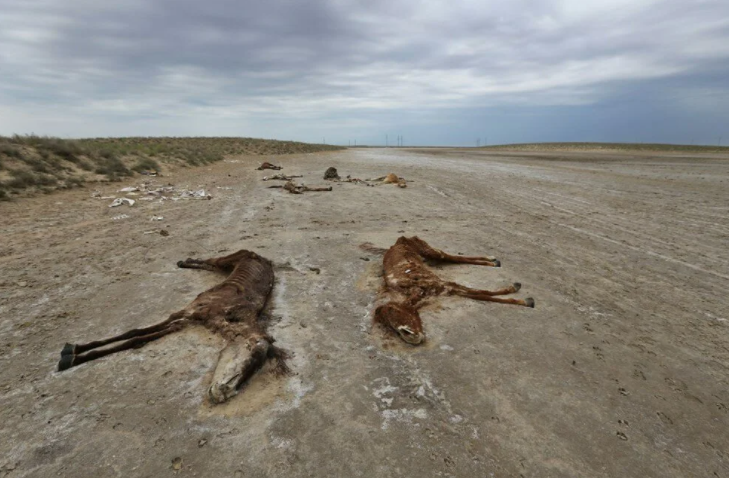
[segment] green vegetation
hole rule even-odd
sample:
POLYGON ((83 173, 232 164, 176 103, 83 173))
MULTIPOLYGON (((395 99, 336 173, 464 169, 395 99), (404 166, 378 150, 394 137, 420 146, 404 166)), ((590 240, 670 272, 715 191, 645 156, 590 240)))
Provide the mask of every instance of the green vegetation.
POLYGON ((54 189, 80 187, 87 181, 117 181, 136 173, 160 171, 164 168, 185 167, 204 165, 235 155, 268 155, 306 153, 342 149, 336 146, 249 138, 174 138, 170 137, 156 138, 133 137, 127 138, 102 138, 71 140, 33 135, 22 136, 16 135, 11 137, 0 137, 0 200, 25 191, 49 192, 54 189))
POLYGON ((521 151, 548 151, 552 150, 569 151, 647 151, 670 152, 716 153, 729 153, 729 146, 705 146, 655 143, 607 143, 585 142, 560 142, 558 143, 530 143, 499 145, 481 147, 480 149, 487 149, 521 151))
POLYGON ((136 172, 141 173, 145 171, 152 172, 156 172, 160 171, 160 167, 158 163, 153 159, 146 157, 137 160, 136 165, 132 167, 132 170, 136 172))

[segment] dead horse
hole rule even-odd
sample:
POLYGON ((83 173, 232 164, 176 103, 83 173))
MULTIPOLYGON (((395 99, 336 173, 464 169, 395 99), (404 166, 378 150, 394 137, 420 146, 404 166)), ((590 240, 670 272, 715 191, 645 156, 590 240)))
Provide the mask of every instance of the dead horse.
POLYGON ((403 236, 399 238, 393 246, 386 250, 374 247, 368 242, 359 247, 371 252, 384 253, 383 264, 384 283, 378 298, 378 304, 374 313, 374 322, 396 332, 402 340, 413 345, 418 345, 426 339, 421 318, 418 311, 431 298, 444 295, 452 295, 470 298, 475 300, 534 307, 535 303, 533 298, 519 299, 496 297, 519 292, 521 283, 515 283, 508 287, 492 290, 473 289, 454 282, 444 281, 426 266, 424 259, 432 261, 471 264, 494 267, 500 267, 502 262, 491 256, 475 257, 452 255, 435 248, 416 236, 408 238, 403 236))
POLYGON ((189 258, 177 263, 178 267, 226 272, 230 275, 221 283, 203 292, 185 308, 170 315, 168 319, 152 326, 130 330, 114 337, 85 344, 65 344, 58 367, 60 371, 121 351, 138 347, 193 324, 199 324, 220 335, 228 342, 221 352, 208 394, 212 402, 221 403, 235 395, 240 387, 270 359, 275 360, 274 374, 287 374, 289 370, 286 364, 288 353, 272 344, 276 341, 266 332, 266 315, 261 313, 267 302, 273 287, 274 275, 271 261, 251 251, 241 250, 228 256, 202 260, 189 258), (106 348, 100 348, 116 342, 122 343, 106 348))

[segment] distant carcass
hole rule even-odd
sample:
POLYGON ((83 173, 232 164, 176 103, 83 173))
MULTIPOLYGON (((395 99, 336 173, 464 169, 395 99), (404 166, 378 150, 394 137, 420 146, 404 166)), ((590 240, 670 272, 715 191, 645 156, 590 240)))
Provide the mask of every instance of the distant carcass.
POLYGON ((263 170, 267 169, 274 170, 279 170, 283 169, 282 166, 273 165, 273 164, 268 162, 264 162, 256 169, 259 170, 263 170))

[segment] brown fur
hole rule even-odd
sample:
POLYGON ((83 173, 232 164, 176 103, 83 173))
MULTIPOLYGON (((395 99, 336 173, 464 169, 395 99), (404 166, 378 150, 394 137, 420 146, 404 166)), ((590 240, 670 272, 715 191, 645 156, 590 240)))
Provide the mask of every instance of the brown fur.
POLYGON ((330 167, 325 171, 324 178, 322 179, 329 180, 336 180, 336 181, 340 180, 340 176, 339 176, 337 171, 335 167, 330 167))
POLYGON ((268 162, 264 162, 256 169, 259 170, 263 170, 267 169, 276 170, 281 170, 282 168, 281 166, 273 165, 274 164, 268 162))
MULTIPOLYGON (((433 248, 418 237, 400 237, 395 244, 386 251, 383 258, 384 284, 379 302, 383 303, 375 309, 374 321, 397 332, 404 341, 416 345, 425 339, 422 322, 417 310, 430 298, 442 295, 457 295, 478 300, 504 303, 534 307, 534 300, 530 298, 524 300, 500 298, 494 296, 511 294, 518 291, 522 285, 518 283, 495 291, 472 289, 453 282, 443 281, 425 265, 424 259, 443 262, 462 263, 499 267, 501 262, 492 257, 475 257, 455 256, 433 248)), ((382 251, 367 243, 360 247, 371 252, 382 251)))
MULTIPOLYGON (((228 343, 227 351, 237 356, 241 366, 229 380, 223 393, 212 389, 220 384, 213 383, 210 392, 211 400, 218 402, 226 400, 271 357, 277 361, 275 372, 286 373, 288 369, 285 362, 286 352, 272 345, 275 340, 267 334, 265 322, 261 313, 266 304, 274 283, 273 267, 270 261, 251 251, 241 250, 228 256, 204 260, 190 259, 178 262, 179 267, 228 272, 229 276, 221 283, 203 292, 185 308, 170 315, 168 319, 150 327, 135 329, 111 338, 82 345, 65 344, 59 364, 59 371, 120 351, 138 347, 192 324, 200 324, 224 338, 228 343), (109 348, 94 350, 115 342, 122 342, 109 348)), ((218 366, 219 370, 229 364, 222 363, 222 355, 218 366)))
POLYGON ((383 184, 395 184, 399 187, 402 188, 406 188, 407 184, 404 178, 399 177, 393 173, 389 173, 383 180, 383 184))

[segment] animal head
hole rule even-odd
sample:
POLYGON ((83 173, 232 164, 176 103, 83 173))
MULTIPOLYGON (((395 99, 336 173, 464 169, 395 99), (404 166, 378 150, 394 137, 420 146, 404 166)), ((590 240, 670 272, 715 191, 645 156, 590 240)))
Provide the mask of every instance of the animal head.
POLYGON ((391 303, 387 303, 378 307, 375 311, 374 317, 375 321, 395 331, 403 341, 413 345, 419 345, 425 340, 425 336, 420 317, 416 309, 405 305, 391 303))

